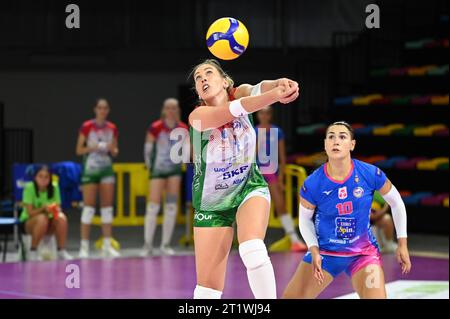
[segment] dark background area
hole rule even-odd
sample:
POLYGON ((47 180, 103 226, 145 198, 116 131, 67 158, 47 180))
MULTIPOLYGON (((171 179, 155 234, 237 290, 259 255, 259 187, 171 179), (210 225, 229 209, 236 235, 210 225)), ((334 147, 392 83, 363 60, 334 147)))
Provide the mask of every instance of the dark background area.
MULTIPOLYGON (((237 60, 223 63, 224 68, 229 71, 237 83, 256 83, 264 79, 273 79, 284 76, 298 79, 302 88, 302 98, 294 105, 276 111, 277 121, 288 133, 288 141, 293 138, 294 127, 299 123, 308 123, 316 119, 325 118, 330 96, 330 80, 333 33, 337 31, 362 32, 365 28, 365 6, 372 1, 336 1, 332 0, 310 1, 168 1, 157 6, 148 1, 72 1, 79 5, 81 13, 81 29, 65 29, 65 6, 71 1, 14 1, 1 1, 0 9, 0 99, 5 105, 5 127, 31 128, 34 133, 34 161, 77 160, 74 151, 78 128, 83 121, 93 116, 92 108, 96 98, 107 97, 112 105, 111 119, 119 127, 121 151, 118 162, 141 161, 141 147, 147 125, 158 117, 162 100, 172 95, 182 100, 183 113, 186 119, 192 106, 189 97, 191 84, 187 79, 190 69, 201 60, 211 56, 205 45, 206 31, 210 23, 221 16, 233 16, 245 22, 250 34, 250 45, 244 55, 237 60)), ((388 8, 383 8, 383 14, 388 14, 388 8)))

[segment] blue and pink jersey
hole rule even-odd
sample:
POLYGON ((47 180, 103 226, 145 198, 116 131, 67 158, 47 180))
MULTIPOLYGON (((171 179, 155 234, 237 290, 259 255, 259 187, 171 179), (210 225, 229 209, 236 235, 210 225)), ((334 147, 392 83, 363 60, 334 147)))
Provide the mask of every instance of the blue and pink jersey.
POLYGON ((379 190, 385 183, 387 179, 385 173, 375 166, 353 159, 351 173, 342 181, 335 181, 328 175, 325 164, 313 172, 305 181, 300 192, 301 197, 316 206, 314 217, 316 233, 318 238, 320 252, 324 255, 341 256, 373 255, 374 250, 378 251, 378 245, 370 227, 370 218, 371 206, 375 190, 379 190))

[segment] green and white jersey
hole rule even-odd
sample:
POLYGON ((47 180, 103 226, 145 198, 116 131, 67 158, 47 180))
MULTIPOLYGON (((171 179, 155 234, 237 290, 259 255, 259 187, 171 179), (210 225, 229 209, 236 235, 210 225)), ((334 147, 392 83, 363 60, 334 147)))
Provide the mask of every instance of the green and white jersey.
POLYGON ((201 132, 195 130, 191 127, 190 131, 193 148, 195 166, 193 184, 193 206, 198 211, 222 211, 237 207, 250 192, 258 188, 267 187, 267 184, 261 174, 255 160, 256 154, 256 133, 254 129, 252 114, 242 117, 236 118, 231 122, 220 128, 201 132))
POLYGON ((173 130, 179 129, 183 129, 185 133, 183 136, 183 141, 187 140, 187 132, 188 126, 182 122, 178 122, 175 127, 169 128, 163 120, 159 120, 152 123, 147 132, 152 135, 155 139, 153 152, 151 154, 149 171, 150 169, 150 177, 168 177, 175 174, 182 174, 182 163, 174 163, 171 158, 171 149, 175 143, 180 141, 174 141, 170 139, 170 135, 173 130))
MULTIPOLYGON (((111 122, 107 121, 103 126, 99 126, 94 120, 89 120, 84 122, 79 132, 86 137, 86 145, 91 146, 96 146, 100 143, 104 143, 109 144, 113 143, 114 139, 118 137, 118 131, 116 125, 111 122)), ((96 151, 85 155, 83 159, 83 174, 97 174, 103 171, 112 170, 112 158, 109 152, 101 151, 96 151)))

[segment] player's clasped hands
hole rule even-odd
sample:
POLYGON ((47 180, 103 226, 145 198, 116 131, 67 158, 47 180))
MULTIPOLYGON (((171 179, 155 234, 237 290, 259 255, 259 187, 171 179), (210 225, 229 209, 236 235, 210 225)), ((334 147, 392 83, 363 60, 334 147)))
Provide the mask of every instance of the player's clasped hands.
POLYGON ((299 86, 297 82, 286 78, 282 78, 277 80, 277 88, 279 91, 279 102, 285 104, 291 103, 292 102, 298 98, 299 94, 299 86))

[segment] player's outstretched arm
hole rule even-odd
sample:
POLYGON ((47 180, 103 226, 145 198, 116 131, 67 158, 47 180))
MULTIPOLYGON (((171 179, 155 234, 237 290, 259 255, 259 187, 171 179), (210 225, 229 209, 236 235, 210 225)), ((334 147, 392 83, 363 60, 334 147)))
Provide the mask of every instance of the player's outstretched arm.
POLYGON ((198 131, 204 131, 217 128, 233 120, 234 118, 244 116, 247 114, 255 112, 265 107, 285 99, 294 94, 298 88, 294 87, 287 89, 281 86, 278 86, 260 95, 254 96, 247 96, 231 102, 227 102, 226 104, 212 107, 208 106, 202 106, 195 109, 189 116, 189 123, 198 131))
POLYGON ((276 80, 265 80, 255 85, 245 84, 240 85, 236 90, 235 95, 236 98, 244 97, 252 95, 259 95, 266 92, 278 87, 283 87, 286 89, 295 89, 291 95, 279 101, 284 104, 290 103, 296 99, 299 95, 299 86, 297 82, 286 78, 281 78, 276 80))

